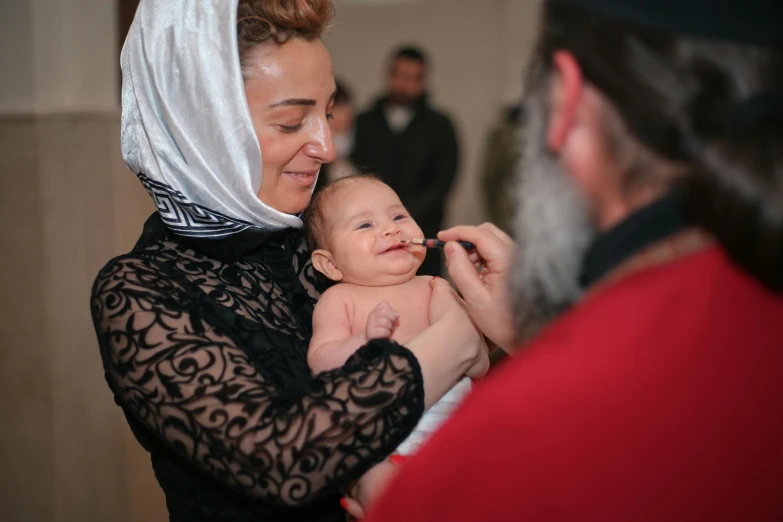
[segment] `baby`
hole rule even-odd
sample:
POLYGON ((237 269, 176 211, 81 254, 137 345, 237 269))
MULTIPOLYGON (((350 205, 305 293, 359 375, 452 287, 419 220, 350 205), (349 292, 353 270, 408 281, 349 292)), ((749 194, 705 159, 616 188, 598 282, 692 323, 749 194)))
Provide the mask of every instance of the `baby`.
MULTIPOLYGON (((312 371, 317 373, 342 366, 354 351, 371 339, 386 338, 404 344, 429 326, 430 277, 415 275, 427 252, 424 247, 405 244, 403 241, 424 237, 422 231, 409 215, 395 192, 374 176, 360 175, 340 179, 328 185, 315 196, 305 216, 305 225, 314 267, 327 278, 338 283, 327 290, 318 301, 313 317, 313 336, 309 347, 308 362, 312 371)), ((465 378, 425 413, 414 431, 397 449, 398 454, 406 455, 413 452, 470 390, 470 380, 465 378)), ((362 506, 367 506, 374 495, 375 479, 388 472, 389 461, 384 461, 364 475, 353 494, 362 506)))

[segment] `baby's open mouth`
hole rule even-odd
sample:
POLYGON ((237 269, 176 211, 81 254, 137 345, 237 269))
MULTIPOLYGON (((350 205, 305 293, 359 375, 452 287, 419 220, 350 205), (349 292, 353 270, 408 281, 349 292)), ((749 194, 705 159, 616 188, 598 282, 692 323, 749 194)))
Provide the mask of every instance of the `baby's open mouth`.
POLYGON ((405 250, 407 246, 406 244, 400 243, 398 244, 393 246, 389 248, 382 252, 382 254, 384 254, 400 250, 405 250))

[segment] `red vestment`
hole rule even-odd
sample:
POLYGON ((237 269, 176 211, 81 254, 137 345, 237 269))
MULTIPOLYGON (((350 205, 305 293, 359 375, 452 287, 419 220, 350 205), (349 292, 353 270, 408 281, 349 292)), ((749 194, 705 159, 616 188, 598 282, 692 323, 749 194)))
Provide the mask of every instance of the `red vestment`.
POLYGON ((730 263, 718 246, 625 276, 594 292, 545 330, 532 344, 483 382, 441 430, 408 462, 364 521, 492 521, 709 522, 783 521, 783 297, 769 292, 730 263))

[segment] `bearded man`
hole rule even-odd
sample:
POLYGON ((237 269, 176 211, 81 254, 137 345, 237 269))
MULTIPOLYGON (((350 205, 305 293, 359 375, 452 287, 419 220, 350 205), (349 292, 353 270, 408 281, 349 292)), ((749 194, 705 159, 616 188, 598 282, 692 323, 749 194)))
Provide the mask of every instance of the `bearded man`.
POLYGON ((447 244, 448 270, 479 327, 497 344, 516 355, 480 385, 454 417, 407 463, 365 520, 369 522, 437 520, 540 521, 783 521, 783 118, 783 3, 754 0, 739 3, 703 0, 545 0, 542 36, 528 78, 526 107, 531 118, 521 183, 515 242, 492 226, 454 228, 439 235, 447 244), (474 241, 478 252, 470 255, 452 240, 474 241))

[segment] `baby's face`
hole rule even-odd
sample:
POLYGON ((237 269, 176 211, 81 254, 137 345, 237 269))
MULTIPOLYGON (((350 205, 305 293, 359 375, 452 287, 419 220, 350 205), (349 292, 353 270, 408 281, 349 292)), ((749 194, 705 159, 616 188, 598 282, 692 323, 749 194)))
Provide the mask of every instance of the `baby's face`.
POLYGON ((405 209, 396 193, 388 186, 374 179, 357 179, 349 185, 341 188, 325 210, 325 216, 331 229, 327 244, 335 264, 343 276, 342 281, 367 286, 384 286, 402 283, 414 277, 426 254, 424 247, 403 244, 401 241, 424 237, 421 230, 405 209))

